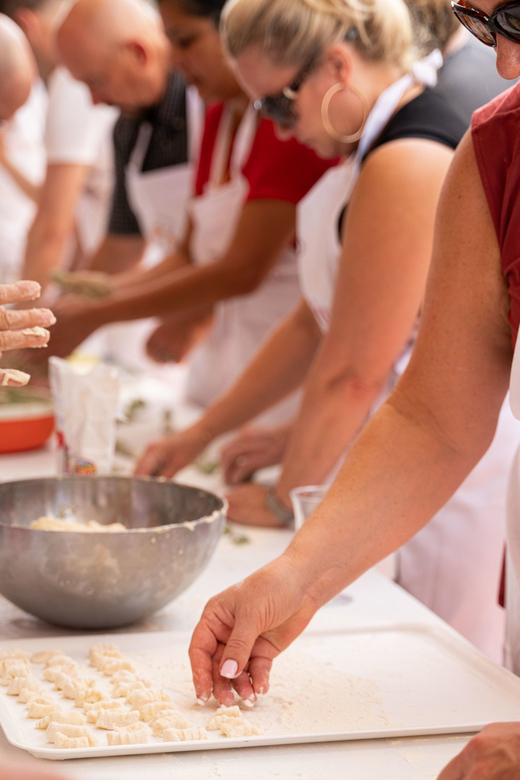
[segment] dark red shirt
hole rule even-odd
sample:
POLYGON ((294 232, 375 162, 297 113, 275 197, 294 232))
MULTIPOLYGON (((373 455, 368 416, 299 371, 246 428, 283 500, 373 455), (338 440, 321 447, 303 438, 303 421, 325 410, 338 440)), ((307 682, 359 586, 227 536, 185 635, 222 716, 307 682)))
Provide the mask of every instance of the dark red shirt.
POLYGON ((501 266, 507 282, 510 301, 510 309, 508 317, 511 329, 513 346, 516 342, 520 321, 520 84, 517 84, 496 98, 473 115, 472 126, 472 137, 477 163, 497 237, 501 256, 501 266))

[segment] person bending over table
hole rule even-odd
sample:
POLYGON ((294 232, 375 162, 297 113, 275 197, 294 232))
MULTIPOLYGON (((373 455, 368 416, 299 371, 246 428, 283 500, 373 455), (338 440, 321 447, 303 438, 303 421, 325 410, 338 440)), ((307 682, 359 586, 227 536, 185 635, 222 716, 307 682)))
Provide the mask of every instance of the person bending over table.
MULTIPOLYGON (((232 382, 257 350, 263 338, 296 301, 298 292, 294 239, 296 204, 331 165, 294 139, 283 141, 277 138, 272 121, 259 116, 238 83, 222 49, 217 23, 222 3, 214 0, 163 0, 158 4, 172 48, 172 62, 198 90, 201 98, 209 103, 193 198, 189 206, 189 225, 178 252, 154 268, 116 281, 116 291, 107 298, 91 304, 78 304, 77 300, 56 309, 62 319, 53 336, 53 350, 65 354, 98 325, 150 316, 170 315, 215 306, 213 326, 189 357, 188 399, 204 406, 232 382)), ((57 34, 62 56, 73 74, 82 55, 81 43, 71 46, 69 32, 79 27, 86 0, 78 0, 57 34)), ((279 413, 282 418, 288 414, 285 406, 279 413)))
MULTIPOLYGON (((13 350, 26 347, 42 347, 46 345, 50 335, 46 328, 56 322, 53 314, 47 309, 12 310, 4 308, 5 305, 35 300, 40 295, 40 286, 37 282, 21 281, 14 284, 0 285, 0 360, 4 351, 13 350), (34 327, 39 329, 31 332, 34 327)), ((21 32, 9 18, 0 13, 0 125, 7 123, 28 98, 30 93, 35 74, 35 63, 28 44, 21 32)), ((12 371, 4 367, 0 367, 0 386, 11 385, 23 385, 29 380, 29 376, 23 372, 12 371)))
MULTIPOLYGON (((283 555, 242 582, 210 600, 192 637, 190 655, 196 696, 207 701, 212 693, 224 704, 232 704, 232 686, 247 700, 268 691, 271 663, 303 630, 319 607, 426 524, 455 491, 491 444, 505 395, 510 387, 513 409, 520 416, 520 356, 516 347, 520 315, 520 280, 517 249, 520 227, 519 175, 520 87, 516 86, 475 114, 472 127, 457 150, 440 202, 433 261, 418 340, 408 368, 389 399, 370 420, 352 448, 326 498, 301 529, 283 555)), ((441 773, 438 780, 516 780, 520 775, 520 722, 488 725, 441 773)), ((453 6, 461 21, 486 44, 496 48, 498 72, 505 78, 520 76, 520 2, 504 4, 482 0, 477 8, 459 2, 453 6)), ((511 476, 509 519, 510 534, 507 603, 513 669, 519 672, 520 515, 518 458, 511 476)))
MULTIPOLYGON (((192 460, 213 437, 237 428, 303 382, 305 394, 286 449, 281 478, 273 490, 257 484, 243 486, 229 494, 229 518, 257 525, 282 525, 291 519, 289 492, 295 487, 328 482, 362 426, 394 386, 409 357, 431 257, 436 206, 453 151, 467 127, 444 98, 418 81, 426 63, 411 70, 411 25, 406 6, 398 1, 321 3, 319 12, 312 1, 297 0, 288 11, 284 0, 238 0, 224 13, 223 36, 247 89, 277 121, 328 158, 340 154, 348 159, 327 173, 299 206, 300 278, 303 298, 233 388, 216 402, 193 427, 153 443, 137 465, 137 473, 169 476, 192 460), (294 101, 276 97, 290 80, 301 82, 294 101), (296 31, 294 51, 285 44, 289 28, 296 31)), ((397 554, 397 582, 496 660, 503 656, 504 615, 496 600, 505 539, 505 491, 508 470, 520 432, 506 409, 495 442, 464 485, 428 527, 397 554)))

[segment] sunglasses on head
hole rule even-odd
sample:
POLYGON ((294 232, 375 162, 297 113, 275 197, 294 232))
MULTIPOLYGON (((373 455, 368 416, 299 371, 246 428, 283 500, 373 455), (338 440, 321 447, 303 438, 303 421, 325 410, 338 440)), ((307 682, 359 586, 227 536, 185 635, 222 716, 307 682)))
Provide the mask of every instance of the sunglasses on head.
POLYGON ((489 16, 478 10, 473 8, 462 0, 459 2, 452 2, 451 6, 455 14, 463 26, 471 33, 486 45, 496 47, 498 34, 513 42, 520 43, 520 0, 506 3, 500 6, 489 16))

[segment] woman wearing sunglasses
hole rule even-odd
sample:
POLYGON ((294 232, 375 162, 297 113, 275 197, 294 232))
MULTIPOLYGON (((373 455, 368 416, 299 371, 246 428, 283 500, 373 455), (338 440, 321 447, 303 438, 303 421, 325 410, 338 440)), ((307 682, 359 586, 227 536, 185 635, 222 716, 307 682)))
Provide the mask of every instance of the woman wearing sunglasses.
MULTIPOLYGON (((198 91, 208 106, 193 197, 188 207, 188 228, 178 251, 153 268, 115 277, 115 293, 99 302, 79 304, 77 300, 59 309, 62 323, 54 348, 67 352, 74 347, 67 335, 78 338, 106 323, 155 316, 173 316, 155 341, 154 356, 164 361, 175 359, 169 337, 171 330, 174 342, 183 316, 193 314, 196 323, 214 307, 212 322, 188 357, 189 368, 187 393, 190 401, 205 406, 233 381, 257 350, 265 335, 296 302, 299 293, 294 240, 296 204, 332 163, 318 158, 316 154, 295 140, 283 141, 276 137, 273 122, 259 116, 236 79, 224 55, 217 25, 224 0, 160 0, 159 8, 172 49, 172 63, 198 91)), ((274 414, 286 417, 287 403, 274 414)))
MULTIPOLYGON (((290 490, 299 486, 326 482, 368 417, 393 388, 409 357, 431 256, 435 211, 442 183, 465 126, 445 100, 427 88, 428 62, 411 70, 411 25, 406 7, 398 0, 360 3, 341 0, 239 0, 225 9, 223 32, 242 82, 265 114, 325 157, 344 156, 344 164, 330 170, 300 204, 299 223, 301 300, 233 388, 218 400, 193 428, 152 445, 138 465, 138 474, 159 472, 169 476, 192 459, 210 439, 248 421, 304 381, 303 405, 286 442, 281 477, 274 490, 256 484, 239 487, 229 495, 231 519, 253 524, 279 526, 292 519, 290 490), (289 29, 298 31, 289 45, 289 29)), ((496 530, 496 514, 505 518, 504 496, 508 464, 513 457, 516 440, 504 420, 494 446, 456 497, 419 536, 398 554, 398 582, 491 655, 499 659, 503 641, 503 616, 496 599, 505 536, 496 530)))
MULTIPOLYGON (((509 387, 515 415, 520 416, 520 355, 514 353, 520 319, 519 227, 520 125, 520 87, 515 87, 478 112, 456 153, 439 205, 433 260, 418 339, 409 366, 395 391, 367 424, 350 451, 330 491, 282 556, 250 577, 210 601, 193 636, 190 653, 197 696, 208 699, 212 691, 221 701, 228 701, 231 679, 245 699, 267 691, 272 660, 297 637, 320 606, 429 522, 468 475, 493 439, 504 397, 509 387)), ((520 775, 520 723, 487 726, 441 773, 438 780, 516 780, 520 775)), ((481 2, 478 9, 457 5, 458 17, 496 50, 498 71, 504 78, 520 76, 520 35, 513 32, 515 18, 520 23, 520 3, 481 2)), ((510 620, 510 649, 513 666, 520 671, 520 634, 517 629, 520 614, 520 464, 516 460, 509 495, 509 553, 507 607, 510 620)))

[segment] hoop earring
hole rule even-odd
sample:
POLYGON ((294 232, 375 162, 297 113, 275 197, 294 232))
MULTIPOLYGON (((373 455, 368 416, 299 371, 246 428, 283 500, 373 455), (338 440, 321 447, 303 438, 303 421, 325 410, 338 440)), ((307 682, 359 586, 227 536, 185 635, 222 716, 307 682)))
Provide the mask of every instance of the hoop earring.
POLYGON ((344 82, 338 82, 327 91, 323 99, 321 109, 321 116, 324 127, 329 136, 338 141, 347 144, 357 142, 362 136, 368 115, 368 105, 366 97, 357 87, 350 85, 349 87, 359 99, 362 105, 363 111, 363 117, 361 125, 358 131, 351 135, 343 135, 336 131, 331 122, 329 115, 329 108, 332 97, 338 92, 346 88, 344 82))

